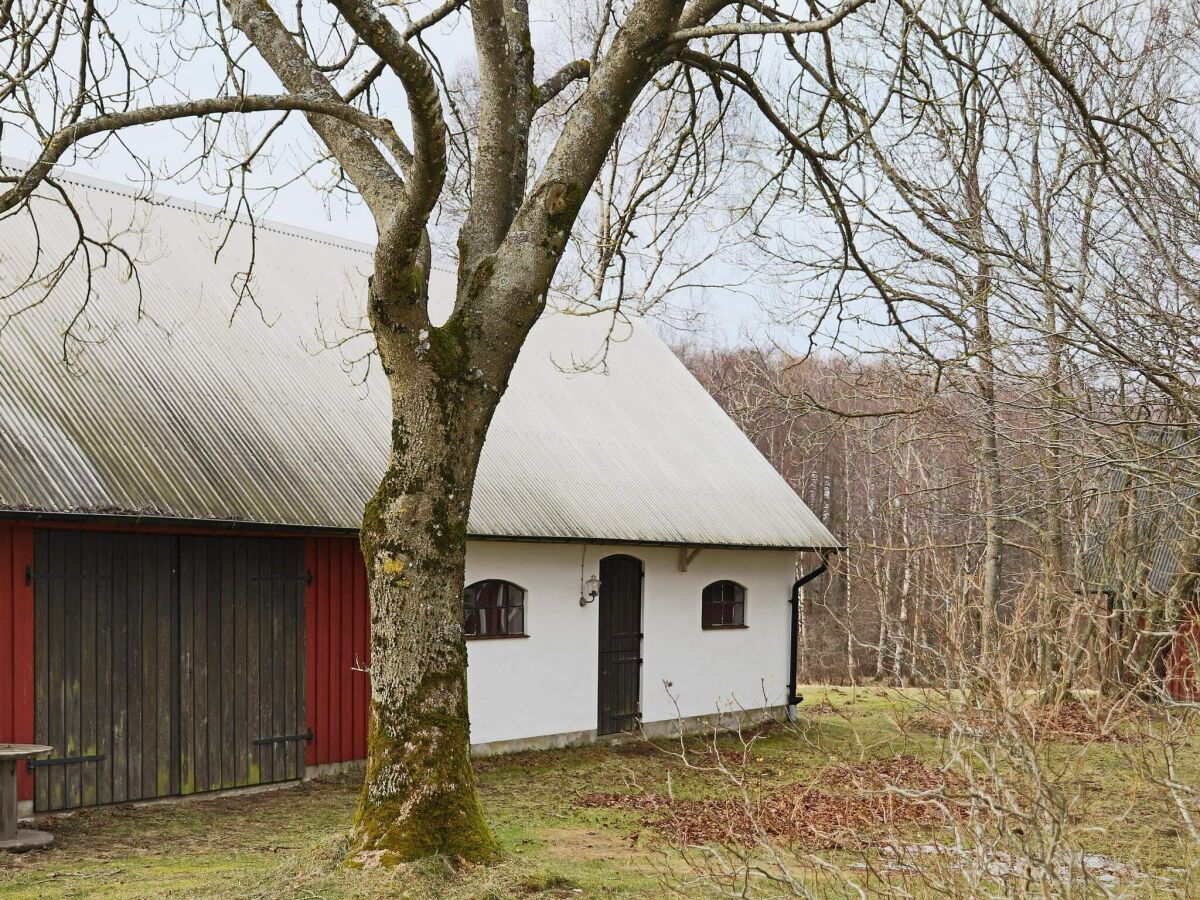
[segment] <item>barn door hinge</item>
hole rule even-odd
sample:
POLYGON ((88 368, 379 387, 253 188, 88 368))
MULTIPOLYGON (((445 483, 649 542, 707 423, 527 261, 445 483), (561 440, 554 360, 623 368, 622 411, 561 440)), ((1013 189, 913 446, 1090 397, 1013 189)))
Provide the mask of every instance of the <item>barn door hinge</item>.
POLYGON ((60 758, 38 759, 26 759, 27 768, 31 771, 37 768, 66 765, 89 762, 100 762, 107 758, 105 754, 96 754, 92 755, 86 755, 60 758))
POLYGON ((256 575, 250 576, 250 581, 265 582, 277 582, 302 581, 307 585, 311 585, 313 580, 313 575, 311 570, 306 570, 305 574, 301 575, 256 575))
POLYGON ((287 742, 305 741, 310 744, 314 738, 314 732, 310 729, 303 734, 285 735, 255 739, 253 743, 256 745, 267 745, 276 743, 287 742))
POLYGON ((35 571, 31 565, 25 565, 25 586, 33 585, 36 580, 54 579, 60 581, 69 582, 106 581, 111 579, 110 575, 95 572, 83 573, 48 573, 35 571))

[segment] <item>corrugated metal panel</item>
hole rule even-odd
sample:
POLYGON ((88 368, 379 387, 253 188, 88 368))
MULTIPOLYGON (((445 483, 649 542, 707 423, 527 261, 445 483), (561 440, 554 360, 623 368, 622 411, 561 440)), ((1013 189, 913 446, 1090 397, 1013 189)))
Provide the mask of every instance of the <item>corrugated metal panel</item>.
MULTIPOLYGON (((60 363, 62 329, 88 293, 82 258, 66 272, 49 301, 11 321, 0 336, 0 506, 19 509, 129 514, 288 525, 354 528, 385 464, 389 429, 388 390, 377 368, 352 362, 371 346, 365 337, 335 350, 329 345, 361 328, 368 254, 363 247, 277 227, 259 228, 254 245, 254 294, 235 315, 233 289, 248 262, 247 226, 236 225, 225 252, 213 260, 229 223, 175 201, 144 202, 111 187, 69 185, 91 226, 125 232, 118 242, 137 259, 141 296, 116 258, 94 276, 92 301, 76 330, 87 343, 70 345, 71 368, 60 363)), ((577 362, 596 359, 612 320, 551 313, 534 326, 485 445, 470 521, 471 534, 492 537, 612 540, 773 547, 826 547, 837 542, 644 322, 618 329, 603 366, 571 372, 577 362)), ((0 319, 37 298, 30 289, 17 289, 42 242, 43 260, 53 260, 73 239, 73 221, 59 205, 42 201, 36 230, 18 216, 0 223, 0 319)), ((432 289, 443 305, 452 297, 452 276, 437 272, 432 289)))
POLYGON ((643 321, 616 327, 616 340, 608 347, 605 370, 567 371, 573 362, 594 358, 611 319, 560 315, 547 315, 531 334, 488 435, 472 509, 472 529, 499 536, 589 537, 720 545, 831 546, 837 542, 673 354, 643 321))
POLYGON ((1083 560, 1084 575, 1089 588, 1137 593, 1145 589, 1157 595, 1168 591, 1176 577, 1196 563, 1183 557, 1184 549, 1198 528, 1195 511, 1197 491, 1191 457, 1195 438, 1183 430, 1146 432, 1138 449, 1144 458, 1129 458, 1113 468, 1097 507, 1092 529, 1087 536, 1083 560))

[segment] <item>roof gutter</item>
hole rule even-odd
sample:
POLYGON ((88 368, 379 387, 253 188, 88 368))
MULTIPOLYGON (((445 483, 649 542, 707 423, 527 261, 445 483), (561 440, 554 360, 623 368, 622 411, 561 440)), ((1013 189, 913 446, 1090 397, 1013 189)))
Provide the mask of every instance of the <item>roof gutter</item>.
POLYGON ((634 546, 703 549, 754 550, 792 552, 836 552, 844 547, 822 546, 802 546, 779 544, 716 542, 700 540, 671 540, 640 538, 613 538, 597 536, 549 536, 469 533, 468 540, 483 541, 573 544, 587 544, 597 546, 634 546))
MULTIPOLYGON (((38 522, 180 529, 232 530, 302 534, 303 533, 354 536, 359 534, 358 527, 226 519, 192 518, 157 514, 0 508, 0 519, 15 519, 38 522)), ((591 536, 550 536, 482 534, 468 532, 467 541, 482 541, 633 546, 798 552, 827 552, 832 548, 765 544, 746 544, 628 538, 610 538, 591 536)))
POLYGON ((140 526, 144 528, 190 530, 223 530, 301 534, 356 535, 358 530, 341 527, 304 524, 252 522, 242 520, 190 518, 174 516, 132 513, 107 513, 6 509, 0 509, 0 520, 18 520, 62 524, 118 526, 128 528, 140 526))
POLYGON ((790 709, 802 702, 803 698, 797 691, 798 671, 798 649, 800 609, 800 592, 804 586, 823 574, 828 570, 831 556, 837 554, 840 548, 822 550, 821 555, 821 562, 818 567, 800 577, 793 583, 790 594, 790 629, 789 678, 787 688, 787 705, 790 709))

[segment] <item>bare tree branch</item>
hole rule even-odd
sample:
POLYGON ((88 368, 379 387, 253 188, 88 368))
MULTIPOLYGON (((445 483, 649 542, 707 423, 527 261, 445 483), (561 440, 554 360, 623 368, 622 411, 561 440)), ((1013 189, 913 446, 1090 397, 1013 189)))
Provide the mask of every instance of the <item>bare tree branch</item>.
POLYGON ((850 14, 873 0, 846 0, 828 14, 821 18, 806 20, 792 20, 773 22, 734 22, 692 27, 679 30, 672 35, 672 40, 685 42, 697 39, 726 36, 768 35, 772 34, 789 35, 816 34, 829 31, 841 24, 850 14))
POLYGON ((539 85, 536 92, 536 107, 540 108, 553 100, 573 82, 586 79, 592 70, 590 60, 580 59, 568 63, 539 85))

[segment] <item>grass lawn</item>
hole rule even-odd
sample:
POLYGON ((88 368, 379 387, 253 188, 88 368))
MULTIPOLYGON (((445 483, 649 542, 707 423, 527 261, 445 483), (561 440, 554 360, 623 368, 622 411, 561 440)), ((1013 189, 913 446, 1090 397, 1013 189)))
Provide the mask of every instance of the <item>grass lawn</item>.
MULTIPOLYGON (((0 858, 0 897, 488 897, 663 896, 666 886, 703 894, 695 870, 664 840, 712 827, 741 793, 728 774, 714 771, 711 745, 699 739, 691 765, 642 741, 620 747, 534 752, 478 761, 478 776, 486 810, 508 856, 502 866, 461 872, 436 862, 390 871, 350 871, 337 868, 359 786, 353 777, 317 781, 272 792, 210 800, 99 809, 47 820, 57 839, 52 851, 0 858), (667 800, 688 812, 662 825, 667 800)), ((1136 868, 1136 878, 1115 881, 1115 888, 1139 896, 1185 896, 1195 885, 1183 871, 1198 856, 1166 789, 1135 775, 1158 750, 1145 744, 1100 742, 1082 746, 1065 741, 1045 743, 1046 772, 1071 809, 1063 824, 1074 847, 1136 868)), ((854 791, 849 766, 867 772, 898 758, 925 761, 933 772, 946 760, 946 744, 936 728, 923 724, 917 692, 818 687, 805 690, 807 713, 797 728, 769 728, 753 743, 745 770, 751 796, 787 796, 808 785, 835 799, 854 791)), ((847 876, 871 888, 864 868, 884 860, 873 826, 855 826, 867 841, 858 846, 794 847, 784 857, 806 886, 828 896, 851 896, 847 876), (838 877, 821 871, 816 859, 846 867, 838 877)), ((961 823, 911 820, 888 826, 887 838, 921 846, 945 846, 964 839, 986 841, 961 823)), ((1175 781, 1200 785, 1200 763, 1194 744, 1183 749, 1175 763, 1175 781)), ((726 761, 739 762, 742 745, 735 738, 722 738, 726 761)))

